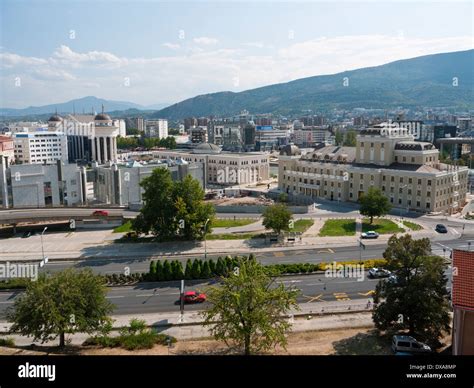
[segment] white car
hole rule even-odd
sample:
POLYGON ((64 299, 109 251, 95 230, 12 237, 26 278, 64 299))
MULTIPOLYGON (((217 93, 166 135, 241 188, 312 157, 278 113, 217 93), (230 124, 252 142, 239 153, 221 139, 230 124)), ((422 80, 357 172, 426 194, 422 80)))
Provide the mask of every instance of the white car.
POLYGON ((427 345, 418 341, 414 338, 410 336, 400 335, 394 335, 392 339, 392 351, 395 353, 401 352, 416 353, 429 353, 433 350, 427 345))
POLYGON ((361 234, 361 237, 365 239, 375 239, 379 237, 379 234, 377 232, 373 231, 369 231, 361 234))
POLYGON ((371 268, 368 272, 368 277, 371 278, 386 278, 390 276, 391 274, 391 272, 387 270, 382 268, 378 268, 374 267, 375 268, 371 268))

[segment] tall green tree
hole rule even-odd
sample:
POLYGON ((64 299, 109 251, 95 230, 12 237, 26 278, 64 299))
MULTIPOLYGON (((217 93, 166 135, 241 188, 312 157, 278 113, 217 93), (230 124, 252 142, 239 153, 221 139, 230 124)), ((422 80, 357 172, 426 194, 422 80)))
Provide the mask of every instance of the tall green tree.
POLYGON ((239 258, 239 270, 231 273, 228 277, 224 278, 218 287, 212 287, 207 290, 207 297, 210 307, 202 313, 206 325, 210 325, 210 331, 216 340, 223 341, 229 346, 236 345, 242 348, 246 355, 271 349, 277 345, 286 346, 286 336, 292 326, 286 317, 290 310, 298 308, 296 301, 299 290, 287 288, 282 284, 275 284, 273 279, 269 276, 262 265, 253 260, 248 260, 244 258, 239 258))
POLYGON ((193 262, 191 269, 191 273, 192 279, 200 279, 201 277, 201 267, 200 263, 198 259, 195 259, 193 262))
POLYGON ((167 281, 172 280, 173 280, 173 273, 172 269, 171 264, 168 260, 165 260, 163 264, 163 280, 167 281))
POLYGON ((164 280, 163 265, 160 259, 156 263, 156 274, 155 278, 157 281, 161 281, 164 280))
POLYGON ((184 275, 186 280, 191 280, 193 278, 192 275, 192 263, 190 259, 188 259, 186 263, 185 270, 185 271, 184 275))
POLYGON ((267 207, 263 213, 263 226, 267 229, 272 229, 275 233, 279 234, 283 231, 288 231, 290 228, 290 222, 293 217, 292 213, 286 205, 282 203, 278 203, 267 207))
POLYGON ((184 279, 184 275, 182 263, 179 261, 174 259, 172 268, 173 272, 173 279, 175 280, 179 280, 184 279))
POLYGON ((407 234, 401 237, 393 236, 389 239, 387 248, 383 255, 387 262, 388 268, 394 271, 397 280, 383 281, 376 286, 374 298, 375 308, 373 312, 373 321, 379 330, 401 331, 408 330, 410 334, 435 346, 439 344, 438 339, 443 332, 450 332, 450 309, 446 285, 448 280, 445 275, 446 265, 441 257, 431 255, 430 239, 426 238, 415 240, 407 234))
POLYGON ((178 227, 174 215, 174 204, 172 195, 173 191, 173 183, 170 172, 165 168, 156 168, 149 177, 143 179, 140 185, 144 190, 143 197, 143 206, 139 214, 132 222, 133 229, 140 233, 146 234, 150 232, 156 236, 161 237, 168 237, 173 235, 178 227))
POLYGON ((354 147, 356 146, 356 142, 357 132, 353 130, 350 130, 346 132, 343 144, 343 146, 354 147))
POLYGON ((335 142, 337 146, 342 146, 344 141, 344 135, 342 131, 338 130, 337 129, 335 136, 335 142))
POLYGON ((374 217, 380 217, 387 214, 391 209, 392 207, 388 199, 384 196, 380 190, 374 187, 370 187, 367 193, 362 194, 359 199, 360 209, 360 213, 365 216, 370 218, 370 222, 372 225, 374 217))
POLYGON ((106 324, 110 323, 109 314, 113 311, 113 306, 106 298, 106 288, 102 278, 93 274, 90 269, 78 271, 72 269, 68 269, 51 275, 42 274, 35 282, 28 283, 26 290, 15 299, 13 306, 7 310, 7 320, 12 323, 11 331, 26 336, 32 336, 34 341, 50 341, 59 337, 59 343, 61 347, 65 346, 65 335, 81 332, 92 334, 101 330, 106 324))
POLYGON ((159 238, 166 239, 179 236, 189 240, 202 239, 206 233, 211 231, 210 226, 215 213, 214 207, 210 204, 204 203, 204 191, 197 180, 188 175, 181 181, 173 182, 169 170, 162 168, 153 169, 152 175, 144 179, 140 184, 144 189, 143 199, 144 203, 139 215, 133 221, 132 226, 137 232, 146 234, 150 232, 159 238))

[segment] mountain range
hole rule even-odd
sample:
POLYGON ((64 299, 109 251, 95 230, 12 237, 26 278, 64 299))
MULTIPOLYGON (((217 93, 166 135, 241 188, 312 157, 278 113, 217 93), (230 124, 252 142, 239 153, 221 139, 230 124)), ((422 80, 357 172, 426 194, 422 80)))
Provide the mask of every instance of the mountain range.
POLYGON ((315 76, 234 93, 229 91, 196 96, 162 109, 151 116, 174 119, 192 116, 196 117, 213 115, 220 116, 234 115, 245 109, 255 114, 262 113, 299 114, 306 110, 323 111, 337 108, 350 109, 359 107, 388 109, 400 107, 411 108, 426 106, 431 107, 455 107, 463 109, 474 109, 474 50, 463 51, 430 55, 392 62, 387 64, 328 75, 315 76))
POLYGON ((474 109, 474 50, 436 54, 401 60, 378 66, 358 69, 330 75, 314 76, 239 92, 226 91, 196 96, 172 105, 162 104, 144 106, 129 102, 108 100, 90 96, 61 103, 21 109, 0 108, 0 116, 9 117, 15 116, 44 117, 53 112, 63 113, 100 111, 103 103, 107 112, 115 116, 140 115, 146 118, 164 118, 176 120, 192 116, 228 116, 236 114, 245 109, 254 114, 265 113, 276 113, 285 115, 298 114, 309 111, 318 112, 336 109, 371 108, 388 109, 392 108, 447 107, 467 110, 474 109))
POLYGON ((118 111, 124 111, 132 109, 139 111, 144 110, 156 111, 170 104, 156 104, 148 106, 139 105, 131 102, 108 100, 99 98, 92 96, 87 96, 82 98, 76 99, 66 102, 41 106, 31 106, 23 109, 5 108, 0 108, 0 116, 29 116, 46 115, 56 111, 60 114, 63 113, 71 113, 75 111, 77 113, 90 113, 93 109, 97 112, 101 111, 103 105, 107 112, 118 111))

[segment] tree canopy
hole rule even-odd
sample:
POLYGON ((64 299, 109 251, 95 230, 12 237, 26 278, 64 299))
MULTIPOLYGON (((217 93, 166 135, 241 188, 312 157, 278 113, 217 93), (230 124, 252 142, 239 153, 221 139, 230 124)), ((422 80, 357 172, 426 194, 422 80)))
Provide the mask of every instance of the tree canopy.
POLYGON ((370 187, 367 193, 363 193, 359 199, 360 207, 360 213, 365 216, 370 217, 370 223, 372 223, 374 217, 380 217, 386 214, 390 211, 392 206, 386 197, 382 193, 378 188, 370 187))
POLYGON ((102 327, 110 322, 109 315, 113 309, 113 305, 106 300, 106 289, 102 278, 93 274, 89 268, 78 272, 72 269, 68 269, 51 275, 42 274, 35 282, 29 282, 25 292, 15 299, 14 305, 7 312, 7 320, 13 323, 10 331, 33 337, 35 341, 39 340, 43 342, 60 338, 60 346, 65 346, 65 334, 70 334, 78 332, 92 333, 100 331, 102 327))
POLYGON ((291 324, 286 317, 292 309, 298 308, 296 300, 299 291, 292 288, 286 288, 282 283, 276 284, 266 271, 264 267, 253 258, 239 258, 237 265, 222 282, 219 286, 210 287, 207 291, 207 297, 210 307, 202 313, 206 325, 210 325, 210 331, 216 340, 224 341, 228 346, 238 346, 247 355, 267 350, 278 345, 285 346, 287 342, 286 336, 291 328, 291 324))
POLYGON ((437 346, 437 342, 443 331, 450 332, 450 323, 448 293, 446 288, 447 280, 445 275, 446 265, 441 257, 431 255, 430 241, 426 238, 414 240, 409 234, 399 237, 393 236, 389 239, 388 246, 383 255, 387 262, 387 267, 394 271, 395 277, 390 280, 381 282, 377 285, 374 300, 376 306, 373 312, 373 319, 376 326, 379 330, 385 330, 398 331, 409 330, 410 334, 437 346))
POLYGON ((187 239, 202 239, 210 230, 210 225, 215 212, 213 205, 204 203, 204 191, 197 180, 188 175, 181 181, 173 182, 170 172, 164 168, 153 169, 152 175, 144 179, 140 184, 144 188, 143 199, 144 204, 139 214, 132 224, 135 230, 140 233, 151 233, 163 239, 175 237, 181 237, 187 239), (206 219, 210 219, 205 229, 206 219))
POLYGON ((272 229, 275 233, 279 234, 283 231, 288 231, 290 228, 290 222, 293 217, 292 213, 286 205, 282 203, 278 203, 267 207, 263 213, 263 220, 262 225, 267 229, 272 229))

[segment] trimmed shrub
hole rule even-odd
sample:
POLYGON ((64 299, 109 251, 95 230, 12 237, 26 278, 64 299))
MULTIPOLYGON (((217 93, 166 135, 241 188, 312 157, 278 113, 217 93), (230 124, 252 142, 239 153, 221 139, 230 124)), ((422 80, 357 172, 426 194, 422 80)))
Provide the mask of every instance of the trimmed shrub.
POLYGON ((174 259, 172 268, 173 272, 173 279, 176 280, 180 280, 184 278, 184 276, 183 267, 181 262, 177 260, 175 260, 174 259))
POLYGON ((201 277, 201 270, 200 261, 196 259, 193 262, 191 270, 192 278, 193 279, 200 279, 201 277))
POLYGON ((149 272, 150 280, 156 280, 157 270, 157 265, 156 261, 152 260, 151 262, 150 260, 149 272))
POLYGON ((209 263, 209 267, 211 275, 212 276, 218 275, 216 273, 216 264, 213 259, 211 259, 207 262, 209 263))
POLYGON ((201 269, 201 278, 203 279, 207 279, 211 277, 211 273, 209 263, 206 261, 205 261, 202 266, 201 269))
POLYGON ((185 271, 184 275, 186 280, 191 280, 193 278, 192 275, 192 263, 190 259, 188 259, 186 263, 185 271))
POLYGON ((156 264, 156 273, 155 280, 158 281, 163 281, 164 279, 163 269, 163 265, 161 261, 162 260, 158 260, 156 264))
POLYGON ((172 280, 173 280, 173 275, 171 266, 170 262, 166 259, 163 264, 163 280, 167 281, 172 280))

